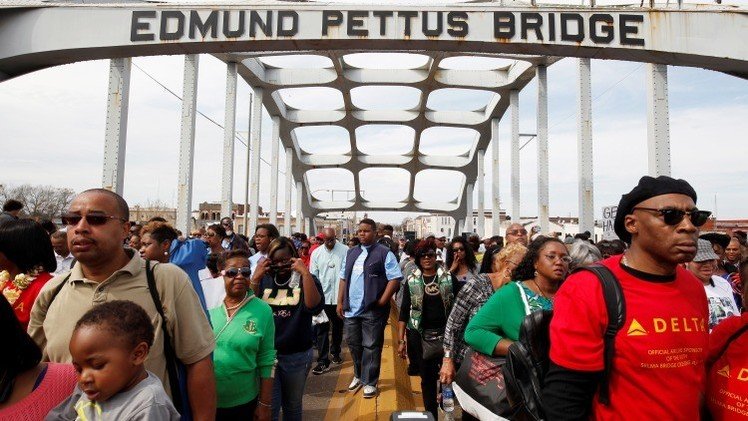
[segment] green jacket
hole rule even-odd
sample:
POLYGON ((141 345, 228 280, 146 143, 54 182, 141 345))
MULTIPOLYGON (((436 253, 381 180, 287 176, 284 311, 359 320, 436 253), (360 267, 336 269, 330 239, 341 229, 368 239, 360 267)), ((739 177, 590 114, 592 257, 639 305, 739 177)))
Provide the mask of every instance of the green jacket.
MULTIPOLYGON (((409 289, 411 301, 411 307, 408 322, 408 328, 421 332, 421 322, 423 306, 423 299, 425 292, 425 288, 423 276, 420 269, 415 269, 408 278, 407 283, 409 289)), ((454 299, 453 287, 451 273, 438 266, 436 275, 441 297, 444 304, 445 314, 449 315, 454 299)))
POLYGON ((464 336, 465 342, 474 349, 487 355, 492 355, 497 343, 504 338, 514 341, 518 339, 522 322, 527 313, 517 282, 511 282, 494 293, 469 322, 466 328, 464 336))
POLYGON ((270 306, 259 298, 254 297, 235 313, 232 319, 227 326, 227 314, 224 305, 209 310, 214 333, 217 337, 215 350, 213 356, 218 401, 216 405, 220 408, 234 407, 249 402, 259 394, 260 378, 271 378, 276 355, 275 344, 275 324, 270 306))

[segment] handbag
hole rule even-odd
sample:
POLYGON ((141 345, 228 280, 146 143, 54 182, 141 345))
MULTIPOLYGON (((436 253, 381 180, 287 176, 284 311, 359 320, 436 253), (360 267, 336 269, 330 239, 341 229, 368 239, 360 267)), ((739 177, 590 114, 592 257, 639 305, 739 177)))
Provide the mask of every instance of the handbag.
POLYGON ((424 329, 421 335, 422 349, 423 350, 422 355, 423 360, 440 359, 444 356, 444 352, 443 348, 444 330, 443 328, 440 329, 424 329))
POLYGON ((506 360, 504 357, 489 356, 469 348, 454 378, 454 383, 458 386, 454 388, 463 410, 480 419, 489 419, 484 416, 495 419, 503 419, 511 414, 511 408, 507 399, 502 368, 506 360))

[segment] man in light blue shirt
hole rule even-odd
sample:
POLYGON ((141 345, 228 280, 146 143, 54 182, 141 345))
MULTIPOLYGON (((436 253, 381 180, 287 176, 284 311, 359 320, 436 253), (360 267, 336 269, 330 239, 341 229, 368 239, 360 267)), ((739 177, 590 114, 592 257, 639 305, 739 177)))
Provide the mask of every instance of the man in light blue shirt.
POLYGON ((346 334, 354 365, 354 378, 349 386, 348 390, 354 392, 364 385, 363 398, 373 398, 378 394, 377 383, 379 376, 384 333, 389 315, 390 301, 399 288, 399 282, 402 276, 396 257, 386 246, 376 243, 376 223, 370 219, 366 218, 359 223, 358 236, 361 242, 360 246, 349 249, 341 267, 337 307, 337 313, 340 318, 344 318, 346 334))
POLYGON ((346 246, 336 240, 336 231, 332 228, 326 228, 323 232, 324 243, 312 252, 310 262, 310 272, 319 279, 323 289, 325 304, 324 310, 330 322, 316 325, 318 353, 317 365, 312 371, 316 376, 330 370, 330 353, 332 357, 332 362, 336 364, 342 364, 341 349, 343 322, 336 313, 339 283, 339 275, 348 250, 346 246), (329 334, 332 326, 332 345, 330 346, 329 334))

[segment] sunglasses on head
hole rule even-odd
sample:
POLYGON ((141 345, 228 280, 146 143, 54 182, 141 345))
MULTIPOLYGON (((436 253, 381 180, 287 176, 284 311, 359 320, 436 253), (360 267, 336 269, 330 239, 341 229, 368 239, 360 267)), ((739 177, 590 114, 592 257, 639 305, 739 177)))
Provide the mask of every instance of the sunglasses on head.
POLYGON ((108 215, 102 214, 93 214, 81 215, 69 213, 61 215, 61 219, 62 223, 69 226, 75 226, 79 224, 82 219, 85 219, 88 224, 93 226, 97 226, 102 225, 111 220, 118 220, 124 222, 128 221, 126 219, 115 216, 108 215))
POLYGON ((663 220, 667 225, 676 225, 683 221, 684 217, 688 215, 691 222, 694 226, 699 227, 705 224, 712 212, 708 211, 699 210, 695 208, 689 211, 685 211, 680 209, 668 208, 659 209, 642 207, 634 207, 631 211, 638 210, 649 211, 659 213, 663 220))
POLYGON ((229 278, 234 278, 238 276, 240 274, 245 278, 249 278, 251 274, 251 269, 248 267, 244 267, 240 268, 230 268, 223 271, 222 272, 223 275, 229 278))

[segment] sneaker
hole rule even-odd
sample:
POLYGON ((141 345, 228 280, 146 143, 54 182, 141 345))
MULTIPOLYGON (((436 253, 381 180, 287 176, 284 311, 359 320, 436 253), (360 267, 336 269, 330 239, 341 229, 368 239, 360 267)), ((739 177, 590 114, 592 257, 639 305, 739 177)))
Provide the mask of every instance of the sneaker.
POLYGON ((367 399, 376 397, 378 392, 378 390, 376 386, 366 385, 363 389, 363 397, 367 399))
POLYGON ((343 363, 343 361, 340 355, 333 355, 331 360, 333 364, 339 365, 343 363))
POLYGON ((320 375, 330 370, 329 364, 322 362, 320 362, 313 368, 312 373, 315 375, 320 375))
POLYGON ((355 377, 354 377, 350 384, 349 383, 348 390, 350 392, 356 392, 360 387, 361 389, 362 384, 359 378, 355 377))

